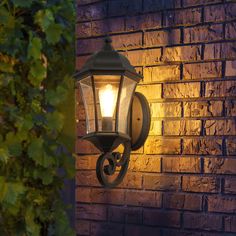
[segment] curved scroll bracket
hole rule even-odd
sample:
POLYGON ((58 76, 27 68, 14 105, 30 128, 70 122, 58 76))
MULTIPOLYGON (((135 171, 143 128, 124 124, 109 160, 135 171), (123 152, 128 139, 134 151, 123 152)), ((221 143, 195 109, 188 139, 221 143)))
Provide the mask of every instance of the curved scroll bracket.
POLYGON ((144 95, 138 92, 135 92, 132 105, 131 112, 131 123, 130 127, 131 139, 131 148, 132 150, 136 150, 143 146, 145 141, 146 141, 150 128, 150 122, 151 118, 149 105, 147 100, 144 95))
POLYGON ((99 157, 97 161, 96 170, 97 177, 101 185, 105 187, 110 188, 114 187, 121 183, 126 173, 128 168, 131 149, 131 145, 129 141, 128 141, 123 144, 124 146, 124 151, 122 155, 118 152, 108 152, 101 155, 99 157), (116 169, 120 166, 119 170, 116 169))

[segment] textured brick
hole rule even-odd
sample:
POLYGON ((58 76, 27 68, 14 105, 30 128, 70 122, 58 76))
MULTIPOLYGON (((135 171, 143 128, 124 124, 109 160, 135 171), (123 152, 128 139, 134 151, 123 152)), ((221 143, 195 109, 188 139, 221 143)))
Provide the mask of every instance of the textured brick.
POLYGON ((180 158, 172 157, 174 158, 164 157, 162 161, 162 166, 163 172, 174 172, 178 173, 182 172, 189 173, 200 173, 200 158, 180 158))
POLYGON ((162 139, 158 137, 152 136, 151 136, 147 138, 144 148, 146 154, 180 154, 180 139, 162 139))
POLYGON ((225 10, 224 5, 213 5, 211 6, 206 6, 205 9, 205 14, 204 21, 209 21, 213 22, 222 21, 224 20, 226 16, 225 14, 225 10))
POLYGON ((76 57, 76 68, 77 70, 81 69, 87 60, 88 60, 89 56, 78 56, 80 57, 76 57))
POLYGON ((127 1, 121 0, 118 0, 114 1, 109 1, 108 11, 108 15, 110 16, 127 15, 134 15, 137 13, 141 12, 142 2, 141 0, 131 0, 127 1))
POLYGON ((157 175, 144 175, 144 180, 143 184, 145 189, 156 190, 167 190, 169 191, 178 190, 180 185, 180 176, 173 176, 163 175, 159 175, 155 174, 157 175))
POLYGON ((117 49, 127 49, 138 48, 142 46, 142 34, 140 33, 131 33, 133 34, 120 35, 116 35, 111 37, 113 44, 112 42, 114 48, 117 49))
POLYGON ((170 135, 170 136, 174 135, 178 136, 183 135, 200 135, 201 129, 201 121, 199 120, 166 120, 168 121, 164 121, 164 135, 170 135))
POLYGON ((151 115, 153 118, 168 117, 181 117, 181 103, 179 102, 167 102, 163 103, 151 103, 150 110, 151 108, 151 115))
POLYGON ((98 205, 93 204, 93 205, 82 204, 78 204, 77 206, 76 213, 78 218, 81 219, 99 220, 102 221, 107 219, 107 211, 106 206, 98 205))
POLYGON ((222 66, 221 62, 207 62, 205 63, 200 63, 188 64, 184 64, 183 77, 183 79, 203 79, 214 78, 218 78, 222 76, 221 70, 222 72, 222 66))
POLYGON ((80 38, 85 37, 90 37, 92 34, 91 22, 86 22, 84 23, 78 23, 76 26, 76 36, 80 38))
POLYGON ((119 187, 124 188, 130 188, 137 189, 141 189, 142 185, 142 175, 138 173, 130 173, 128 172, 125 176, 122 183, 119 186, 119 187))
POLYGON ((150 128, 149 132, 149 135, 162 135, 162 121, 156 120, 152 121, 151 122, 150 128))
POLYGON ((126 30, 130 31, 131 30, 142 30, 152 28, 160 28, 161 26, 161 12, 157 12, 157 13, 148 14, 135 16, 127 17, 126 22, 126 30))
POLYGON ((236 194, 236 178, 227 178, 225 179, 224 188, 224 193, 229 194, 236 194))
POLYGON ((195 27, 188 28, 184 29, 184 42, 187 43, 206 42, 210 41, 219 40, 223 38, 223 25, 218 24, 218 25, 199 26, 195 27))
POLYGON ((80 120, 76 125, 76 132, 77 136, 81 137, 85 135, 86 135, 86 121, 84 120, 80 120))
POLYGON ((195 6, 199 5, 210 4, 222 2, 221 0, 183 0, 183 6, 195 6))
POLYGON ((160 172, 161 170, 161 159, 157 157, 149 155, 142 156, 138 155, 131 155, 130 163, 129 165, 129 169, 133 171, 153 172, 160 172))
POLYGON ((108 33, 112 33, 124 31, 125 24, 124 23, 124 19, 122 18, 115 18, 111 19, 108 19, 96 21, 93 21, 91 24, 92 35, 96 36, 99 35, 103 35, 108 33))
POLYGON ((213 60, 218 59, 232 59, 236 58, 236 42, 227 42, 229 43, 224 43, 206 44, 205 46, 204 55, 204 59, 209 59, 213 60))
POLYGON ((180 227, 180 213, 178 212, 164 212, 156 210, 146 209, 144 209, 143 214, 143 220, 145 225, 154 225, 168 227, 180 227))
POLYGON ((225 76, 231 76, 235 77, 236 75, 236 61, 226 61, 226 67, 225 76))
POLYGON ((235 39, 236 37, 236 22, 229 22, 231 23, 227 23, 225 27, 225 35, 226 39, 235 39))
POLYGON ((236 81, 230 80, 232 81, 226 81, 220 82, 222 81, 212 82, 206 82, 206 87, 205 96, 208 97, 226 97, 235 96, 236 92, 236 81))
POLYGON ((231 138, 233 139, 227 139, 226 142, 227 155, 236 155, 236 142, 235 138, 231 138))
POLYGON ((222 155, 222 140, 220 139, 213 139, 202 138, 198 139, 184 139, 183 144, 183 153, 186 154, 208 155, 222 155))
POLYGON ((201 59, 201 46, 197 45, 186 46, 168 47, 164 48, 163 56, 162 60, 165 62, 170 62, 175 61, 173 62, 190 61, 196 61, 201 59))
POLYGON ((211 212, 229 213, 236 213, 236 198, 234 197, 229 197, 213 196, 209 196, 207 197, 208 207, 208 211, 211 212))
POLYGON ((229 3, 225 5, 222 5, 224 4, 218 5, 207 6, 205 9, 205 21, 209 21, 214 22, 228 20, 235 19, 236 15, 236 4, 234 3, 229 3))
POLYGON ((86 21, 98 19, 103 18, 106 16, 106 5, 103 3, 95 3, 97 4, 82 6, 78 7, 77 12, 77 20, 80 21, 86 21))
POLYGON ((78 187, 77 189, 76 187, 76 201, 81 202, 87 203, 91 201, 91 188, 78 187))
POLYGON ((156 49, 137 50, 125 52, 123 54, 128 58, 130 62, 133 66, 148 65, 152 65, 156 64, 160 61, 161 55, 161 49, 159 48, 154 48, 156 49))
POLYGON ((180 66, 176 65, 165 65, 165 66, 147 67, 144 68, 144 82, 148 82, 153 81, 151 82, 163 81, 167 81, 180 80, 180 66))
POLYGON ((140 224, 142 221, 142 210, 141 208, 123 207, 116 207, 110 206, 108 212, 109 212, 108 215, 110 221, 115 222, 125 223, 140 224))
POLYGON ((156 46, 171 45, 180 43, 180 31, 179 29, 176 29, 172 30, 163 30, 147 32, 144 33, 144 45, 149 47, 152 46, 156 46))
MULTIPOLYGON (((203 236, 203 234, 195 232, 183 231, 184 230, 174 229, 167 229, 165 230, 165 229, 163 230, 164 236, 203 236)), ((220 235, 205 235, 204 233, 204 236, 222 236, 220 235)))
POLYGON ((200 101, 198 102, 184 102, 184 116, 187 117, 209 117, 222 116, 223 108, 223 102, 221 101, 200 101))
POLYGON ((136 92, 137 91, 141 93, 149 100, 150 99, 154 99, 161 98, 161 93, 162 87, 161 89, 161 84, 157 84, 153 85, 145 85, 137 86, 136 92))
MULTIPOLYGON (((109 32, 113 40, 113 46, 129 59, 137 71, 145 77, 136 89, 147 97, 151 112, 151 128, 144 147, 131 154, 128 172, 121 184, 115 189, 102 188, 96 177, 96 164, 98 151, 89 143, 77 141, 76 152, 81 153, 76 159, 76 202, 78 203, 76 229, 78 235, 105 236, 133 236, 222 236, 233 236, 236 232, 236 200, 235 157, 236 153, 235 126, 236 107, 234 98, 236 93, 236 36, 236 2, 232 0, 122 0, 99 1, 95 0, 77 0, 78 8, 78 20, 76 31, 78 40, 76 66, 78 71, 91 54, 102 46, 104 36, 109 32)), ((77 99, 76 118, 76 130, 78 137, 85 133, 85 112, 80 94, 77 99)))
POLYGON ((76 1, 78 5, 88 4, 98 2, 101 0, 78 0, 76 1))
POLYGON ((204 126, 206 135, 236 135, 236 125, 235 120, 231 120, 227 119, 229 120, 208 120, 206 121, 204 126))
POLYGON ((77 155, 76 162, 76 169, 81 170, 95 169, 96 167, 96 161, 98 157, 97 155, 95 156, 87 156, 79 155, 78 157, 77 155))
POLYGON ((162 201, 162 197, 161 193, 152 191, 127 191, 126 194, 126 204, 129 205, 140 206, 147 207, 151 207, 160 208, 161 206, 162 201))
POLYGON ((121 236, 123 233, 123 225, 119 224, 117 224, 109 222, 103 223, 105 222, 91 222, 91 236, 111 236, 109 235, 116 236, 121 236))
POLYGON ((165 15, 164 20, 164 25, 166 26, 185 25, 190 25, 197 24, 201 22, 201 9, 199 8, 194 8, 190 9, 184 9, 172 11, 168 11, 165 15))
POLYGON ((77 40, 77 54, 80 55, 82 54, 93 53, 101 49, 103 45, 103 39, 96 39, 92 38, 90 39, 81 39, 77 40))
POLYGON ((228 232, 235 232, 236 234, 236 216, 229 216, 225 217, 225 222, 224 220, 225 227, 225 231, 228 232))
POLYGON ((204 169, 205 173, 223 174, 236 174, 236 159, 215 158, 205 158, 204 161, 204 169))
POLYGON ((92 188, 90 194, 91 202, 96 203, 112 204, 116 204, 120 205, 124 204, 124 199, 125 193, 124 195, 124 190, 110 189, 103 189, 105 188, 100 189, 96 188, 92 188))
POLYGON ((125 234, 123 235, 128 236, 132 235, 139 236, 147 235, 150 236, 161 236, 162 234, 161 235, 161 230, 158 228, 148 227, 141 225, 142 226, 136 225, 126 225, 125 228, 125 234))
POLYGON ((77 139, 76 142, 76 153, 79 154, 97 154, 99 152, 98 149, 96 149, 94 145, 88 141, 87 140, 77 139))
POLYGON ((80 220, 76 220, 76 230, 77 234, 81 235, 85 235, 86 236, 90 234, 90 222, 88 221, 80 220))
POLYGON ((220 216, 215 215, 211 215, 195 213, 185 213, 184 216, 183 220, 184 222, 184 228, 191 229, 197 229, 211 230, 220 231, 222 228, 222 217, 220 216))
POLYGON ((97 179, 95 171, 80 171, 76 173, 76 183, 77 185, 86 186, 100 186, 100 185, 97 179))
POLYGON ((160 1, 152 0, 145 0, 144 9, 145 12, 156 11, 160 10, 169 9, 173 8, 180 7, 180 0, 167 0, 169 1, 163 0, 158 0, 160 1))
POLYGON ((192 83, 176 83, 164 84, 163 92, 164 96, 164 98, 195 98, 200 96, 200 83, 196 82, 192 83))
POLYGON ((169 193, 165 193, 163 197, 163 202, 164 208, 170 209, 185 210, 201 211, 201 207, 202 197, 199 195, 189 194, 169 193))
POLYGON ((216 193, 219 191, 220 187, 220 179, 215 178, 211 177, 207 177, 189 176, 183 176, 182 183, 182 189, 183 191, 192 192, 203 192, 212 193, 216 193))

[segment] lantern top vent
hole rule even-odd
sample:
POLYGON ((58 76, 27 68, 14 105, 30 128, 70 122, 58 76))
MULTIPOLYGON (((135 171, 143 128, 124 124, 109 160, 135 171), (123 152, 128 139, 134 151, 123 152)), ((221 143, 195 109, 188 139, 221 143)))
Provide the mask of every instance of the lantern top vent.
POLYGON ((86 62, 80 71, 75 74, 75 78, 79 80, 89 75, 107 75, 111 74, 116 75, 125 75, 139 82, 139 80, 143 78, 142 75, 138 74, 135 69, 130 63, 128 59, 123 55, 115 50, 112 45, 112 41, 110 37, 106 37, 104 41, 104 45, 101 50, 93 54, 86 62))

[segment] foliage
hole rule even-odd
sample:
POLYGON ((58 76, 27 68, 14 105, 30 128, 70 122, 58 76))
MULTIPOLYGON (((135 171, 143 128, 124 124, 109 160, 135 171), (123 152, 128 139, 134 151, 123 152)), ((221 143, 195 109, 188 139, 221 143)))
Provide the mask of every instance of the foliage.
POLYGON ((74 70, 74 39, 75 9, 73 0, 0 0, 0 7, 0 235, 9 236, 30 236, 45 235, 68 236, 75 234, 70 227, 65 211, 65 207, 60 198, 60 192, 63 186, 63 179, 74 175, 73 157, 59 141, 59 137, 63 126, 63 116, 57 107, 66 98, 68 90, 68 83, 74 70), (59 175, 59 169, 64 169, 63 174, 59 175))

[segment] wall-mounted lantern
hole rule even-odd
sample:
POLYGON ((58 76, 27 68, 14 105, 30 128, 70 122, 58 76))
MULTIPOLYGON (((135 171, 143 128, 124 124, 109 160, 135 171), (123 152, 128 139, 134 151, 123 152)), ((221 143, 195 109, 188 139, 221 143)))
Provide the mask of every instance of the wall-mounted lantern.
POLYGON ((86 114, 86 134, 83 138, 93 143, 102 153, 98 159, 96 169, 97 177, 100 183, 106 187, 113 187, 119 184, 123 179, 128 168, 130 154, 131 150, 136 150, 143 145, 148 135, 150 127, 150 112, 147 100, 141 93, 135 92, 136 84, 142 79, 141 75, 137 73, 126 57, 115 51, 111 44, 111 39, 106 37, 104 47, 89 58, 81 70, 75 75, 77 88, 78 86, 81 92, 86 114), (124 147, 123 154, 113 151, 122 143, 124 147))

